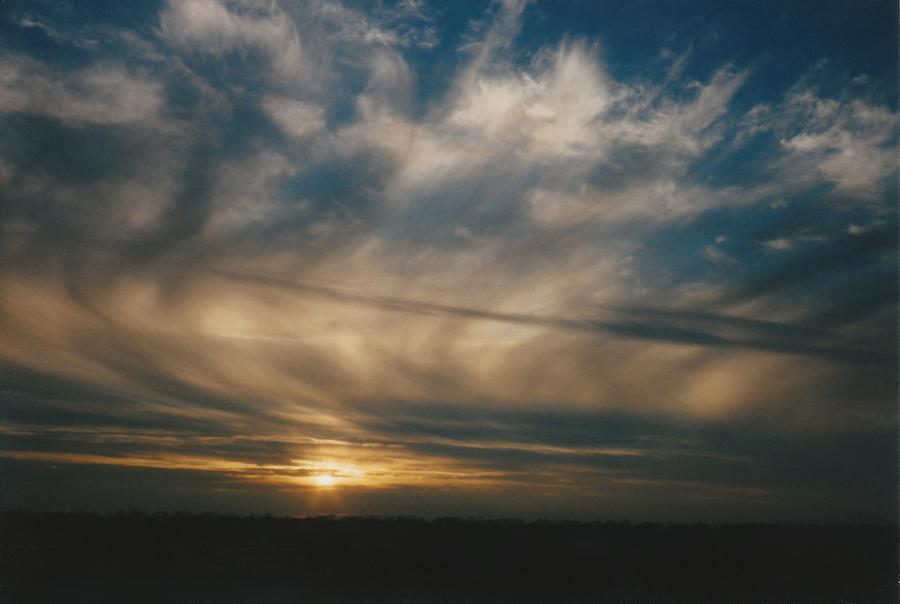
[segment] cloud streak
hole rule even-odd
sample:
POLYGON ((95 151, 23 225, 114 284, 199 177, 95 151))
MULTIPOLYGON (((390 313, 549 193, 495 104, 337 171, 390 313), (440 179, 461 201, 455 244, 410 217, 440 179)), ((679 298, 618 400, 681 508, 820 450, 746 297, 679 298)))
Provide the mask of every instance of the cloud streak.
POLYGON ((210 272, 230 279, 274 286, 343 303, 361 305, 388 311, 430 316, 502 322, 547 328, 610 334, 623 337, 711 347, 756 349, 776 353, 810 355, 838 361, 854 363, 890 363, 894 358, 892 351, 878 351, 849 343, 817 329, 781 323, 706 313, 665 309, 619 307, 605 310, 615 318, 604 319, 596 318, 578 319, 498 312, 397 298, 360 295, 333 288, 295 282, 283 277, 255 273, 249 274, 225 269, 210 272))

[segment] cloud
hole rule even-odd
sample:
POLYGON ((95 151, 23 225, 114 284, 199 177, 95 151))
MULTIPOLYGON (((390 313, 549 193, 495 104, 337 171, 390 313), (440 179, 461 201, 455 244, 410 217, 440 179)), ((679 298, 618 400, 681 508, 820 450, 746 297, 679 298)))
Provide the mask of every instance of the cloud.
POLYGON ((785 238, 778 238, 762 242, 766 247, 773 250, 789 250, 792 246, 792 240, 785 238))
MULTIPOLYGON (((799 495, 788 478, 807 465, 815 470, 799 489, 820 500, 869 475, 852 469, 887 448, 881 429, 895 419, 896 236, 886 227, 897 216, 886 187, 896 116, 859 85, 825 97, 810 74, 789 90, 756 86, 765 69, 707 62, 702 51, 638 54, 625 62, 612 46, 616 38, 532 37, 545 7, 516 2, 492 4, 485 15, 453 15, 416 2, 359 8, 328 2, 260 4, 198 0, 166 3, 122 59, 102 44, 85 47, 76 62, 16 49, 0 69, 0 191, 5 199, 0 356, 12 377, 6 380, 9 462, 20 469, 58 462, 85 477, 127 467, 138 476, 171 471, 173 479, 247 490, 256 484, 281 505, 316 472, 334 472, 355 489, 357 510, 382 497, 430 486, 513 496, 532 485, 564 503, 573 491, 596 503, 612 492, 619 502, 679 497, 694 490, 733 504, 746 496, 769 511, 799 495), (851 459, 829 478, 826 465, 851 459)), ((73 35, 60 23, 46 21, 61 37, 73 35)))
MULTIPOLYGON (((827 333, 780 324, 733 317, 674 311, 644 309, 639 312, 630 312, 626 309, 618 309, 625 317, 600 313, 593 317, 577 319, 498 312, 412 300, 362 295, 321 286, 298 283, 282 277, 257 274, 244 275, 226 269, 215 273, 228 278, 253 281, 310 295, 323 297, 341 303, 366 306, 387 311, 429 316, 450 316, 462 319, 524 324, 545 328, 614 334, 623 337, 687 343, 695 345, 719 347, 747 347, 787 353, 802 354, 806 353, 851 361, 858 355, 858 362, 873 362, 880 358, 888 360, 891 355, 863 349, 843 348, 837 339, 838 348, 817 348, 817 341, 832 339, 827 333), (735 337, 718 333, 718 327, 730 327, 734 329, 750 329, 749 333, 735 337), (793 335, 787 340, 783 340, 776 336, 793 335)), ((717 259, 721 264, 727 260, 717 259)))
POLYGON ((274 3, 259 5, 241 2, 222 3, 217 0, 189 0, 184 2, 172 2, 167 4, 160 14, 160 29, 162 37, 178 48, 204 55, 221 56, 230 51, 245 52, 259 52, 270 62, 273 78, 302 78, 309 68, 301 44, 299 33, 290 18, 274 3))
POLYGON ((89 35, 85 35, 85 31, 80 31, 75 34, 56 27, 49 22, 31 15, 26 14, 19 18, 17 23, 20 27, 28 29, 36 29, 42 32, 49 38, 58 44, 71 45, 83 48, 90 48, 95 47, 99 44, 99 40, 95 36, 89 35))
POLYGON ((800 81, 787 95, 777 112, 771 113, 768 108, 760 106, 753 109, 745 118, 748 127, 744 135, 770 130, 777 135, 785 154, 780 165, 781 176, 789 186, 811 186, 817 181, 833 184, 835 191, 848 197, 870 203, 879 200, 886 180, 896 169, 895 154, 893 148, 898 117, 886 108, 859 98, 824 98, 800 81))
POLYGON ((717 265, 725 265, 734 264, 736 260, 724 252, 712 245, 708 245, 703 247, 702 254, 704 258, 717 265))
POLYGON ((72 123, 121 124, 147 122, 158 116, 163 106, 161 85, 151 79, 130 73, 125 67, 114 63, 98 64, 82 70, 63 74, 29 57, 7 56, 0 67, 0 112, 12 112, 46 116, 72 123))
POLYGON ((522 14, 528 4, 527 0, 500 0, 491 7, 494 12, 489 20, 476 21, 471 24, 475 30, 474 35, 460 49, 471 54, 472 58, 469 69, 470 73, 479 73, 494 62, 503 63, 503 53, 509 49, 519 31, 522 14), (482 35, 480 30, 485 30, 482 35))
POLYGON ((566 48, 562 47, 550 60, 551 64, 534 78, 526 74, 510 77, 476 77, 464 83, 458 98, 454 102, 447 120, 448 126, 458 128, 470 136, 479 136, 490 141, 490 145, 501 145, 525 143, 527 151, 538 155, 555 156, 582 155, 600 142, 593 135, 591 125, 608 107, 612 100, 607 81, 583 47, 566 48), (503 140, 508 135, 521 136, 523 140, 503 140))
POLYGON ((313 134, 324 127, 323 112, 321 108, 311 104, 284 98, 270 96, 263 99, 263 107, 267 114, 289 135, 300 138, 313 134))
POLYGON ((639 219, 661 220, 684 219, 706 209, 748 197, 731 190, 714 191, 683 177, 689 166, 724 136, 718 121, 747 75, 724 68, 714 72, 706 84, 692 83, 684 100, 667 97, 662 86, 649 90, 612 80, 597 57, 597 49, 573 41, 539 53, 528 69, 513 68, 501 62, 490 69, 478 67, 477 60, 461 71, 441 103, 423 120, 410 120, 376 97, 365 95, 359 100, 359 120, 340 131, 339 144, 347 152, 362 148, 389 154, 396 164, 386 198, 399 206, 455 205, 462 216, 474 206, 490 206, 510 219, 521 217, 553 230, 585 222, 600 223, 639 219))

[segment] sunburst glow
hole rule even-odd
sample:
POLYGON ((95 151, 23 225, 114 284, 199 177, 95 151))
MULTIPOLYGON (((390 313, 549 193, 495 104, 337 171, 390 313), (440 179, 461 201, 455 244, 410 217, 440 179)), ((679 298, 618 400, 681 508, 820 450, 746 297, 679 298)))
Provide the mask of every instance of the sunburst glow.
POLYGON ((332 475, 326 474, 313 476, 311 479, 314 485, 318 487, 332 487, 337 485, 338 481, 336 477, 332 475))

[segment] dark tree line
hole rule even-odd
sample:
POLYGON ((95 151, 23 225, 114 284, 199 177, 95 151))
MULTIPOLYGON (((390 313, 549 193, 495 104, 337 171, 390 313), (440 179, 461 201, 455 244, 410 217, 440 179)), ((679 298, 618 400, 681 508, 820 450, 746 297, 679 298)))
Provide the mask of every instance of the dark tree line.
POLYGON ((893 602, 897 599, 897 528, 876 526, 688 525, 492 520, 447 518, 430 521, 412 518, 307 518, 245 517, 127 512, 107 516, 10 511, 0 514, 0 598, 4 602, 615 602, 893 602))

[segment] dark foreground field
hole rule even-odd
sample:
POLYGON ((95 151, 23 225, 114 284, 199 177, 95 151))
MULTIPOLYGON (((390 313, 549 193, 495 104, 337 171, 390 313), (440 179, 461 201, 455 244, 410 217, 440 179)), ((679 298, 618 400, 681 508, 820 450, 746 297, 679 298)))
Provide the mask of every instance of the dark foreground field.
POLYGON ((694 526, 496 521, 445 519, 428 522, 414 519, 226 517, 127 513, 108 516, 7 512, 2 514, 2 574, 0 588, 3 602, 501 602, 895 602, 897 594, 897 531, 890 527, 811 527, 760 525, 694 526))

